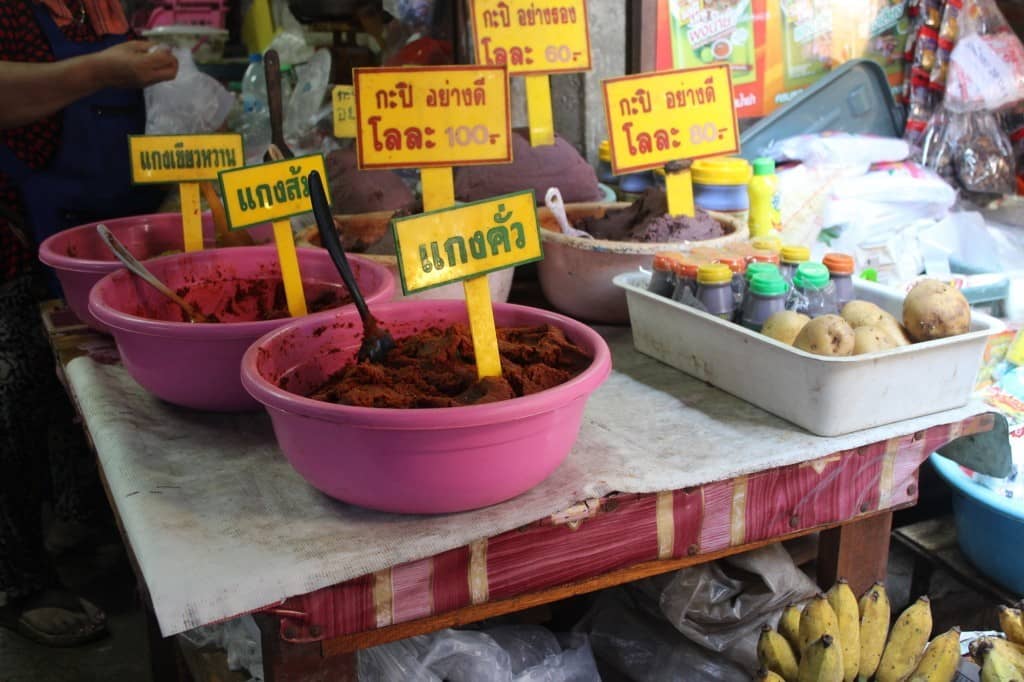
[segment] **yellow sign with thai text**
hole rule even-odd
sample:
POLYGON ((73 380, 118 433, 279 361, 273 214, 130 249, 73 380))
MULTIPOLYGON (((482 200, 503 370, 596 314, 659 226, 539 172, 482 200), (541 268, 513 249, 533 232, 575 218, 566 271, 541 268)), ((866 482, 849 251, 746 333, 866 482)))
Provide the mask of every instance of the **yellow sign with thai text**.
POLYGON ((356 96, 358 162, 361 169, 443 167, 503 163, 512 161, 508 77, 506 67, 462 66, 441 67, 359 68, 353 70, 356 96))
POLYGON ((507 65, 510 75, 544 74, 586 71, 591 68, 590 44, 585 0, 534 0, 529 3, 511 3, 501 0, 470 0, 477 63, 488 65, 507 65))
POLYGON ((334 120, 334 136, 338 138, 356 138, 357 130, 355 107, 354 85, 340 85, 333 87, 332 96, 334 120))
POLYGON ((197 134, 193 135, 147 135, 129 136, 132 180, 136 184, 157 184, 183 182, 215 181, 221 171, 243 166, 245 161, 241 134, 197 134))
POLYGON ((479 276, 497 270, 539 260, 543 257, 534 194, 532 189, 459 206, 396 219, 392 221, 403 291, 407 294, 439 286, 451 282, 479 276))
POLYGON ((230 229, 239 229, 257 224, 281 220, 312 211, 308 182, 308 174, 315 169, 326 178, 324 158, 320 153, 221 173, 219 177, 230 229))
POLYGON ((730 68, 728 64, 614 78, 603 81, 613 172, 617 175, 664 166, 667 162, 731 154, 739 151, 739 135, 732 95, 730 68))

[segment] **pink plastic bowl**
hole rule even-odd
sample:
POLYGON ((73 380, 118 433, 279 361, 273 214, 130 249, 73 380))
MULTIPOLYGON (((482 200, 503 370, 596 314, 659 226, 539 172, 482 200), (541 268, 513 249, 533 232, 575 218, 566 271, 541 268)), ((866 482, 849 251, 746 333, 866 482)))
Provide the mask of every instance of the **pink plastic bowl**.
MULTIPOLYGON (((110 330, 92 316, 88 308, 89 291, 103 276, 120 268, 120 264, 102 241, 95 229, 97 224, 104 223, 137 259, 144 260, 155 257, 165 252, 184 249, 181 217, 180 213, 160 213, 151 215, 132 216, 84 224, 55 234, 43 241, 39 249, 39 257, 42 262, 54 269, 62 287, 69 307, 81 321, 96 330, 110 333, 110 330)), ((208 247, 214 246, 214 229, 211 215, 207 211, 203 216, 204 241, 208 247)), ((257 226, 251 233, 257 242, 264 241, 270 234, 264 226, 257 226)))
MULTIPOLYGON (((263 337, 248 350, 242 362, 242 381, 248 392, 265 405, 271 417, 278 443, 290 463, 309 483, 333 498, 368 508, 401 513, 447 513, 483 507, 509 499, 538 484, 560 465, 576 441, 587 397, 606 379, 611 369, 610 353, 604 339, 586 325, 558 314, 523 306, 495 303, 494 312, 498 326, 555 325, 595 359, 585 371, 565 384, 528 396, 495 403, 452 408, 402 409, 355 407, 318 401, 302 396, 355 357, 363 332, 354 310, 293 322, 263 337), (283 377, 289 390, 279 387, 283 377)), ((467 321, 466 305, 460 300, 397 301, 373 307, 373 313, 397 339, 429 327, 467 321)))
MULTIPOLYGON (((103 277, 93 288, 89 298, 89 310, 102 324, 111 329, 126 369, 139 384, 166 402, 202 410, 233 411, 257 409, 259 405, 242 387, 239 374, 240 361, 249 345, 264 334, 289 322, 289 318, 234 322, 233 309, 247 308, 252 314, 241 313, 241 319, 256 317, 250 293, 239 297, 249 305, 233 303, 239 284, 257 280, 281 280, 275 246, 226 248, 169 256, 149 261, 146 266, 171 289, 190 288, 184 299, 197 304, 204 313, 217 315, 222 323, 183 323, 180 308, 123 268, 103 277)), ((310 301, 329 290, 347 292, 326 250, 298 248, 300 268, 307 297, 310 301)), ((365 297, 371 304, 391 299, 395 283, 385 267, 357 257, 350 257, 354 273, 365 297)), ((309 317, 313 318, 331 315, 327 311, 309 317)))

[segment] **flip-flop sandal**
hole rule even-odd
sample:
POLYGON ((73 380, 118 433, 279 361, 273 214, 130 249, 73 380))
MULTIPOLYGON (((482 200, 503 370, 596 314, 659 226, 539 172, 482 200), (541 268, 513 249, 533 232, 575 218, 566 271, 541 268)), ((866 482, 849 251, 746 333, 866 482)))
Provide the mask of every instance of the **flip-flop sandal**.
POLYGON ((30 640, 39 644, 52 647, 74 647, 100 639, 108 634, 104 615, 98 607, 66 590, 58 589, 48 589, 30 597, 13 601, 0 608, 0 626, 13 630, 30 640), (23 615, 31 611, 45 608, 56 609, 89 616, 91 622, 71 632, 46 632, 36 627, 23 615), (89 609, 95 612, 89 615, 89 609))

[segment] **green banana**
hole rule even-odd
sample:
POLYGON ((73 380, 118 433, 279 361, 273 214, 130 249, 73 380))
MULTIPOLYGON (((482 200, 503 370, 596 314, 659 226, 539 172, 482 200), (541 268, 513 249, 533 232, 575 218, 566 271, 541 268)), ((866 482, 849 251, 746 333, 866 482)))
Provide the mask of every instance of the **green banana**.
POLYGON ((915 670, 930 636, 932 625, 930 602, 927 596, 922 596, 905 610, 896 621, 891 631, 876 673, 876 682, 903 682, 915 670))
POLYGON ((866 682, 875 674, 883 653, 888 634, 890 619, 890 604, 883 582, 876 582, 861 598, 859 603, 860 619, 860 650, 857 682, 866 682))
POLYGON ((768 625, 763 624, 756 648, 758 659, 762 666, 778 674, 787 682, 796 682, 798 667, 796 656, 787 641, 777 632, 768 625))
POLYGON ((842 682, 843 678, 842 652, 839 644, 828 634, 824 634, 805 648, 799 667, 798 682, 842 682))
POLYGON ((828 601, 836 616, 838 624, 838 640, 842 649, 844 673, 844 682, 854 682, 858 672, 860 660, 860 618, 858 602, 850 587, 845 579, 840 578, 827 593, 828 601))
POLYGON ((960 628, 953 628, 934 638, 928 646, 915 671, 909 678, 907 682, 953 682, 960 660, 960 628))

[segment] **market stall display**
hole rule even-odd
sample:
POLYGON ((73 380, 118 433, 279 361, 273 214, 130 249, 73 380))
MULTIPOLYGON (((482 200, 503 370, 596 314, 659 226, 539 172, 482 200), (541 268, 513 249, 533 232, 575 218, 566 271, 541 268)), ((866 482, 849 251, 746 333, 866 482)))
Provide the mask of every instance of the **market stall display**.
MULTIPOLYGON (((288 316, 281 284, 281 274, 274 246, 210 250, 164 257, 147 262, 148 269, 206 315, 216 316, 218 323, 198 324, 183 321, 180 309, 122 268, 105 276, 91 289, 89 311, 111 331, 132 377, 163 400, 196 409, 219 411, 252 410, 259 406, 243 389, 238 371, 243 353, 257 338, 287 322, 288 316)), ((299 258, 305 295, 314 310, 322 302, 327 309, 350 301, 326 251, 301 248, 299 258)), ((382 266, 354 258, 356 272, 366 296, 372 301, 387 301, 393 293, 393 280, 382 266)))

